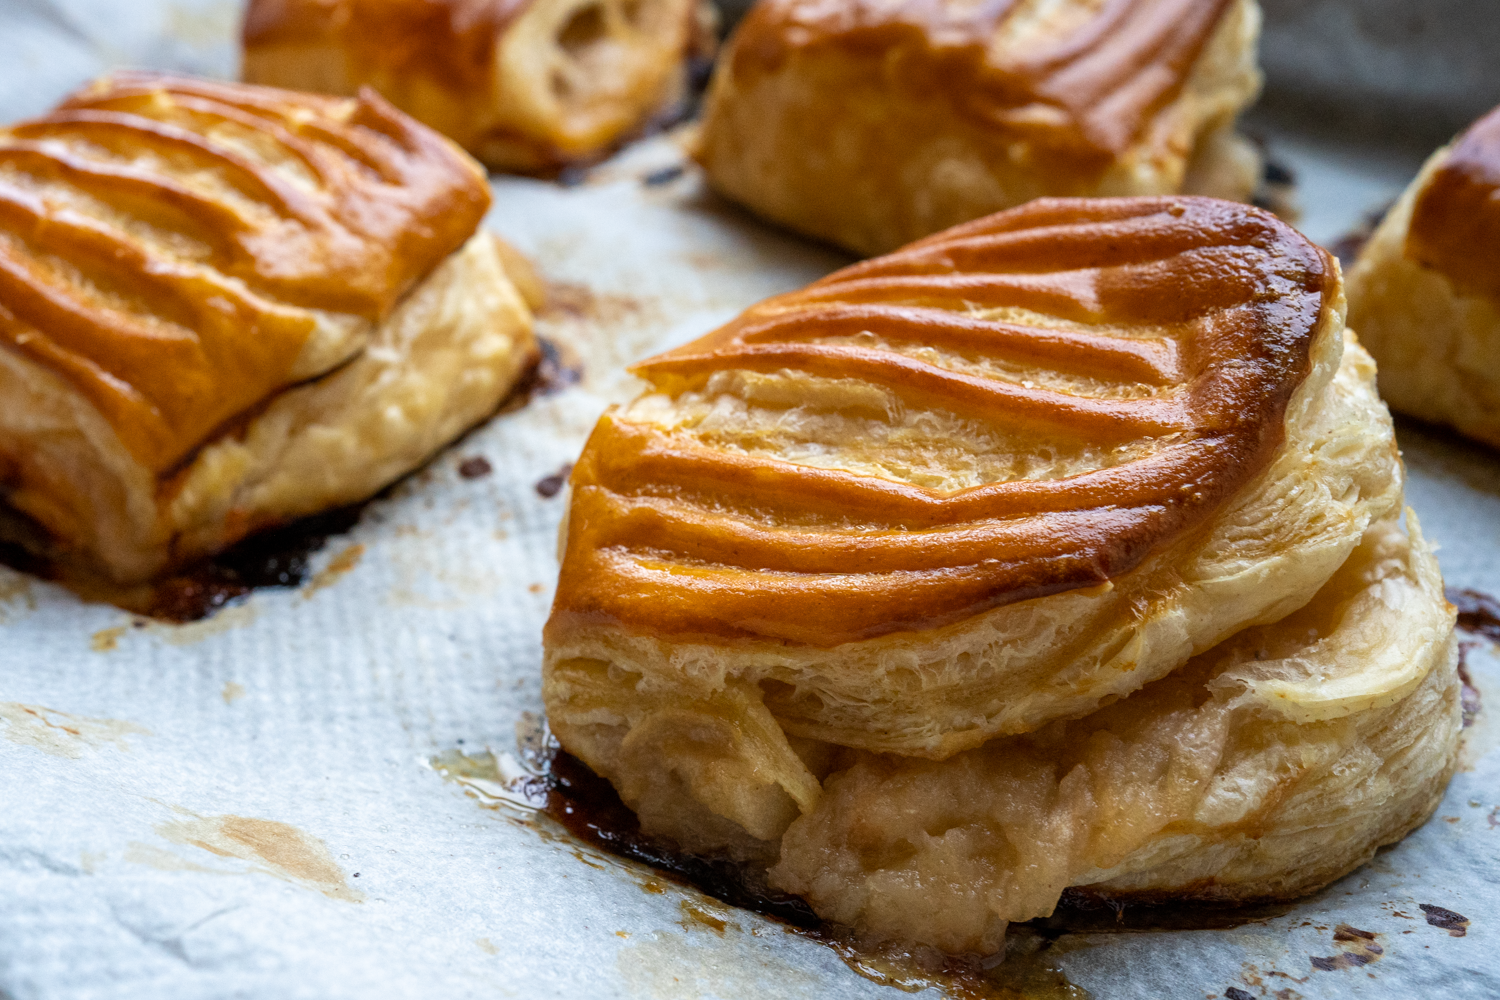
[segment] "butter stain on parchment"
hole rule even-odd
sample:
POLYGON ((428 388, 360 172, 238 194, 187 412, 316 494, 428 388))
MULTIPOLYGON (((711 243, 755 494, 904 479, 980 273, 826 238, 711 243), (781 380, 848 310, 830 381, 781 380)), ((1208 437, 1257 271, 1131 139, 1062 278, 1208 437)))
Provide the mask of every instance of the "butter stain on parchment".
POLYGON ((233 681, 229 681, 224 685, 221 696, 226 705, 231 705, 237 700, 245 696, 246 690, 243 686, 233 681))
POLYGON ((181 647, 190 646, 209 638, 254 623, 258 616, 258 606, 252 598, 244 603, 227 605, 203 620, 183 623, 176 623, 143 619, 139 629, 160 638, 169 645, 181 647))
POLYGON ((90 637, 90 650, 99 653, 109 653, 119 648, 120 640, 130 633, 139 632, 156 636, 169 645, 180 647, 190 646, 209 638, 253 623, 258 617, 258 605, 248 602, 226 606, 203 620, 180 623, 156 620, 136 616, 130 622, 96 631, 90 637))
MULTIPOLYGON (((180 817, 157 825, 155 829, 166 841, 197 848, 218 856, 252 863, 251 872, 260 872, 316 890, 333 899, 349 902, 363 902, 364 894, 350 887, 344 872, 334 860, 324 842, 288 824, 271 820, 230 815, 202 816, 174 806, 180 817)), ((219 874, 241 874, 203 866, 165 850, 138 843, 132 844, 126 860, 162 870, 204 871, 219 874)))
POLYGON ((0 735, 14 743, 33 747, 53 756, 79 759, 86 749, 96 749, 110 743, 125 753, 131 749, 127 738, 133 735, 154 735, 149 729, 130 721, 82 717, 37 705, 29 705, 13 702, 0 702, 0 735))
POLYGON ((4 566, 0 566, 0 624, 22 616, 36 609, 37 601, 33 591, 31 578, 24 574, 4 566))
POLYGON ((504 576, 493 568, 468 561, 453 559, 447 550, 416 538, 405 538, 389 548, 388 552, 395 575, 395 583, 385 600, 389 606, 410 607, 431 610, 458 610, 472 603, 475 598, 482 598, 494 593, 505 581, 504 576))
POLYGON ((746 946, 756 940, 746 935, 723 935, 706 926, 698 931, 658 931, 640 935, 617 952, 617 969, 629 995, 642 1000, 698 1000, 705 997, 755 997, 759 1000, 776 1000, 816 996, 823 983, 819 978, 756 953, 761 949, 746 946))
POLYGON ((365 551, 364 544, 357 543, 348 546, 332 557, 325 567, 316 573, 310 583, 300 593, 304 600, 309 599, 319 591, 333 585, 342 577, 357 567, 365 551))
POLYGON ((90 645, 91 651, 100 653, 114 651, 118 646, 118 641, 129 629, 130 625, 121 625, 99 630, 91 635, 90 645))

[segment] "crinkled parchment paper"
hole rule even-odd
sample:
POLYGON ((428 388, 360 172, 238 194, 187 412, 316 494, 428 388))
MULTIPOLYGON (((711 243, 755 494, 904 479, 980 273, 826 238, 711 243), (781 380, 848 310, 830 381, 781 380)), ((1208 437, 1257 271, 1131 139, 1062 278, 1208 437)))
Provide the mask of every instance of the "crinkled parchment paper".
MULTIPOLYGON (((857 974, 831 949, 757 916, 725 907, 566 838, 556 827, 480 801, 429 764, 445 751, 513 753, 517 719, 538 708, 539 635, 555 579, 555 534, 566 496, 543 497, 535 487, 574 457, 601 409, 634 393, 622 364, 702 333, 758 299, 802 284, 844 262, 838 255, 769 230, 704 191, 668 136, 632 148, 572 188, 523 179, 498 179, 490 225, 532 255, 557 287, 541 331, 583 360, 582 383, 492 419, 401 485, 316 556, 314 579, 300 590, 263 590, 197 624, 147 623, 109 606, 84 604, 63 589, 0 567, 0 998, 298 998, 633 997, 661 999, 902 996, 857 974), (477 455, 494 471, 466 479, 457 467, 477 455)), ((1469 733, 1465 765, 1432 822, 1361 870, 1284 914, 1232 929, 1066 934, 1047 953, 1074 984, 1098 997, 1488 997, 1500 994, 1495 930, 1500 921, 1500 738, 1484 710, 1469 733), (1425 920, 1424 903, 1468 917, 1450 930, 1425 920)), ((0 119, 38 112, 86 78, 120 63, 233 74, 236 6, 207 0, 5 0, 0 3, 0 119)), ((1411 495, 1452 585, 1500 592, 1500 456, 1403 423, 1411 495)), ((1288 139, 1281 149, 1301 172, 1309 235, 1327 241, 1401 186, 1414 165, 1288 139)), ((1500 667, 1484 642, 1467 657, 1479 689, 1500 698, 1500 667)))

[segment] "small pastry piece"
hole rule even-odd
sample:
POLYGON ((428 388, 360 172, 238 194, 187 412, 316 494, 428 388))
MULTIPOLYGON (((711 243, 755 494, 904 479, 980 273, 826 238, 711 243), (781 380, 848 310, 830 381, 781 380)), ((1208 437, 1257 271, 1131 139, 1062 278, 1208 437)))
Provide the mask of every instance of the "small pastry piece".
POLYGON ((1261 79, 1254 58, 1261 14, 1254 0, 1066 0, 1045 4, 951 0, 761 0, 743 20, 719 62, 709 95, 698 155, 716 189, 773 221, 866 255, 882 253, 938 230, 1040 197, 1199 193, 1247 201, 1259 181, 1259 155, 1232 131, 1236 114, 1257 95, 1261 79))
POLYGON ((228 546, 249 532, 370 496, 493 410, 536 357, 530 312, 508 277, 494 238, 476 231, 491 198, 481 168, 456 147, 368 92, 352 100, 143 73, 121 73, 87 86, 48 115, 0 131, 0 496, 50 535, 48 555, 120 583, 133 583, 228 546))
POLYGON ((612 781, 647 829, 693 848, 772 856, 788 823, 817 807, 824 751, 833 746, 933 761, 1095 710, 1160 678, 1244 628, 1275 621, 1307 603, 1345 561, 1373 522, 1396 515, 1402 482, 1388 413, 1375 395, 1370 358, 1344 333, 1342 284, 1334 260, 1267 212, 1211 198, 1040 200, 948 231, 758 305, 706 338, 636 366, 653 390, 601 420, 574 470, 560 581, 544 638, 544 699, 562 745, 612 781))
POLYGON ((1430 421, 1449 424, 1465 434, 1500 448, 1500 108, 1476 122, 1456 143, 1435 152, 1366 244, 1349 276, 1349 320, 1380 365, 1380 391, 1393 409, 1430 421))
POLYGON ((250 82, 335 94, 353 94, 362 86, 371 86, 404 111, 454 139, 491 168, 536 172, 596 157, 678 99, 683 89, 685 56, 701 39, 698 0, 252 0, 245 15, 243 77, 250 82))

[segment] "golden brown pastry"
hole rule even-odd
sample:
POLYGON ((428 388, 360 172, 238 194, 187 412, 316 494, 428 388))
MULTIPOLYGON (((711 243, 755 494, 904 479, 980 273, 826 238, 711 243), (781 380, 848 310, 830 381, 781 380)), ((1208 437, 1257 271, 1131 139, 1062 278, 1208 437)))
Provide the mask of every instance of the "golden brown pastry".
POLYGON ((54 556, 126 584, 227 546, 252 531, 369 496, 491 412, 535 358, 530 312, 510 281, 493 237, 476 230, 491 199, 481 168, 454 146, 372 95, 339 99, 145 73, 121 73, 92 83, 45 116, 0 130, 0 497, 44 528, 54 556))
POLYGON ((1342 283, 1334 260, 1270 214, 1223 200, 1184 197, 1040 201, 961 226, 762 303, 703 339, 636 366, 652 389, 602 418, 574 470, 560 581, 544 638, 544 700, 561 745, 611 781, 651 835, 769 865, 771 885, 804 895, 824 917, 954 951, 994 949, 1007 922, 1048 913, 1066 886, 1235 897, 1297 894, 1337 876, 1424 815, 1451 760, 1452 618, 1427 549, 1398 527, 1402 472, 1370 359, 1343 327, 1342 283), (1317 864, 1291 871, 1305 817, 1286 796, 1340 785, 1344 758, 1393 762, 1406 735, 1382 743, 1392 725, 1432 744, 1408 787, 1349 803, 1348 826, 1317 864), (1292 837, 1285 853, 1258 853, 1249 831, 1292 837))
POLYGON ((1420 536, 1387 519, 1372 526, 1361 546, 1309 604, 1281 622, 1244 631, 1133 695, 1082 719, 1056 722, 1027 736, 1000 739, 940 762, 842 750, 815 806, 788 828, 769 879, 774 886, 804 896, 820 914, 882 939, 913 940, 956 953, 996 951, 1008 922, 1050 915, 1065 886, 1108 900, 1287 900, 1317 890, 1351 871, 1425 821, 1438 805, 1454 767, 1462 719, 1451 606, 1446 603, 1436 562, 1420 536))
POLYGON ((491 168, 532 172, 597 157, 681 96, 686 52, 701 40, 698 0, 252 0, 245 15, 243 76, 249 82, 351 96, 362 86, 372 86, 402 110, 454 139, 491 168))
POLYGON ((1388 214, 1364 248, 1349 277, 1350 322, 1380 364, 1380 391, 1392 408, 1430 421, 1450 424, 1469 436, 1500 448, 1500 108, 1476 122, 1457 142, 1436 152, 1388 214))
POLYGON ((1254 0, 1063 0, 1045 5, 1008 0, 761 0, 744 19, 719 61, 708 99, 698 155, 716 189, 773 221, 866 255, 881 253, 952 225, 1043 196, 1147 195, 1186 192, 1246 200, 1258 184, 1259 154, 1232 131, 1236 114, 1257 95, 1261 80, 1254 58, 1261 14, 1254 0))

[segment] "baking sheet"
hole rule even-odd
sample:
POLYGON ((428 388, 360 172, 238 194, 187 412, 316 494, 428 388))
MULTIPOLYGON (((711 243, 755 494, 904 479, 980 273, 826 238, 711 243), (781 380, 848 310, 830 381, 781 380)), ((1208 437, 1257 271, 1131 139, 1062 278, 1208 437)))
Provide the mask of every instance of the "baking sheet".
MULTIPOLYGON (((556 289, 539 329, 583 362, 581 383, 489 421, 367 510, 354 530, 329 540, 304 588, 260 591, 203 622, 177 626, 145 621, 0 567, 0 998, 311 998, 620 997, 657 999, 906 996, 856 973, 833 949, 750 913, 731 909, 567 838, 554 824, 492 801, 432 765, 491 749, 513 770, 516 723, 538 710, 539 637, 555 577, 555 534, 566 496, 544 497, 535 486, 573 459, 602 407, 634 394, 624 363, 700 334, 761 297, 798 286, 846 262, 841 255, 770 230, 705 191, 669 135, 634 146, 573 186, 499 178, 489 225, 533 256, 556 289), (467 479, 458 466, 483 455, 494 471, 467 479)), ((1500 739, 1483 708, 1466 736, 1465 763, 1433 821, 1364 868, 1285 913, 1231 929, 1063 934, 1044 954, 1074 986, 1047 994, 1112 998, 1500 996, 1495 927, 1500 897, 1500 739), (1427 922, 1422 903, 1468 917, 1452 930, 1427 922)), ((123 62, 232 74, 234 4, 157 0, 10 0, 0 5, 0 118, 41 111, 69 87, 123 62)), ((1403 422, 1410 494, 1452 585, 1500 593, 1500 463, 1494 453, 1403 422)), ((1400 156, 1321 144, 1256 121, 1299 174, 1307 233, 1326 243, 1397 191, 1416 165, 1400 156)), ((1478 691, 1500 691, 1500 663, 1482 642, 1467 657, 1478 691)))

